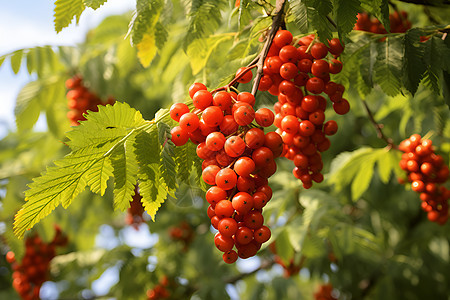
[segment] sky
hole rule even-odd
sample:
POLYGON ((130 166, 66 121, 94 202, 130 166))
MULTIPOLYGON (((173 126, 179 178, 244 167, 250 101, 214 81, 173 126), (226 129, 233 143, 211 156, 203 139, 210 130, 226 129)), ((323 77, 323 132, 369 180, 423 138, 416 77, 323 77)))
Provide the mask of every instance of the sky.
MULTIPOLYGON (((85 35, 89 29, 95 27, 108 15, 120 14, 135 8, 136 0, 109 0, 101 7, 95 11, 89 8, 86 9, 81 16, 79 25, 72 24, 57 34, 54 29, 53 18, 54 1, 44 0, 17 0, 13 1, 1 1, 0 8, 0 56, 10 53, 16 50, 24 48, 48 45, 74 45, 83 42, 85 35)), ((32 79, 28 74, 25 68, 16 75, 12 72, 9 62, 4 62, 0 69, 0 101, 1 105, 0 114, 0 138, 6 135, 7 131, 15 128, 14 111, 15 99, 20 90, 26 83, 32 79)))

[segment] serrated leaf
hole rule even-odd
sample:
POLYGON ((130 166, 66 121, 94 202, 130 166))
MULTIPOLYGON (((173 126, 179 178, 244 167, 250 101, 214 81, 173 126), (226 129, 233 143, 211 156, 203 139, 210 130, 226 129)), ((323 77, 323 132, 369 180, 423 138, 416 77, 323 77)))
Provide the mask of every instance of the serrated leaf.
POLYGON ((353 28, 356 23, 357 19, 357 14, 361 9, 360 4, 361 6, 360 0, 334 0, 334 7, 336 18, 336 23, 338 30, 340 38, 343 39, 353 28))
POLYGON ((338 191, 342 190, 345 186, 351 184, 354 177, 362 170, 361 167, 364 162, 370 158, 374 151, 374 149, 364 147, 352 152, 344 152, 338 155, 332 162, 330 171, 329 178, 330 183, 334 184, 338 191))
POLYGON ((162 122, 158 122, 158 129, 159 141, 162 147, 160 168, 162 176, 168 188, 172 189, 176 189, 176 167, 174 159, 174 154, 175 156, 174 150, 175 146, 171 140, 170 127, 166 124, 162 122))
POLYGON ((205 39, 198 39, 193 41, 188 47, 186 52, 189 57, 193 75, 198 74, 205 66, 210 57, 211 53, 222 43, 230 40, 234 37, 228 34, 221 34, 219 35, 211 36, 205 39))
POLYGON ((328 21, 327 16, 333 11, 333 6, 331 0, 306 0, 306 4, 308 7, 308 17, 309 23, 313 29, 317 30, 318 36, 322 42, 327 43, 327 40, 331 40, 332 36, 332 30, 330 26, 330 22, 328 21))
POLYGON ((399 38, 391 37, 387 36, 385 41, 377 44, 377 49, 378 55, 374 67, 375 74, 374 78, 376 82, 382 88, 384 92, 390 96, 395 96, 400 92, 401 82, 400 84, 401 73, 403 46, 399 38))
POLYGON ((424 44, 420 42, 421 31, 417 29, 413 28, 405 33, 404 42, 404 49, 403 78, 403 84, 409 92, 413 95, 416 93, 417 89, 426 69, 423 59, 424 51, 424 44))
POLYGON ((175 147, 174 151, 175 153, 175 163, 177 167, 176 175, 179 180, 183 183, 190 184, 190 176, 193 164, 195 159, 196 153, 195 148, 196 150, 194 143, 189 142, 184 145, 175 147))
POLYGON ((438 96, 441 92, 440 83, 440 78, 444 69, 447 73, 450 69, 450 50, 443 40, 433 35, 429 40, 425 42, 425 50, 424 57, 426 66, 427 65, 423 80, 424 84, 433 90, 438 96))
POLYGON ((91 8, 95 10, 97 9, 105 3, 108 1, 106 0, 83 0, 84 5, 91 8))
POLYGON ((358 79, 358 89, 360 93, 364 97, 368 94, 373 87, 373 72, 374 65, 376 58, 376 54, 373 43, 371 41, 359 49, 359 55, 359 67, 360 79, 358 79))
POLYGON ((17 128, 20 133, 26 130, 30 130, 38 120, 40 114, 41 108, 39 104, 38 98, 41 91, 41 83, 38 81, 34 81, 25 85, 20 91, 16 99, 16 105, 14 110, 16 123, 17 128))
POLYGON ((186 50, 188 45, 190 45, 194 40, 204 38, 212 34, 219 27, 222 17, 221 10, 227 6, 227 1, 221 0, 196 0, 194 1, 189 1, 189 14, 188 12, 189 23, 184 43, 184 49, 186 50))
POLYGON ((18 50, 14 52, 10 59, 11 67, 14 73, 16 74, 19 72, 22 62, 23 54, 23 50, 18 50))
POLYGON ((64 28, 68 26, 72 21, 75 16, 77 25, 81 14, 85 9, 85 5, 83 4, 83 0, 55 0, 54 18, 55 32, 60 32, 64 28))
POLYGON ((130 137, 123 145, 118 147, 112 152, 111 159, 115 181, 114 182, 114 209, 118 209, 124 211, 130 206, 130 202, 135 192, 135 186, 137 178, 138 167, 134 152, 134 139, 130 137))
POLYGON ((160 22, 158 21, 155 26, 155 43, 157 47, 157 48, 162 50, 167 40, 168 36, 168 32, 164 25, 160 22))
POLYGON ((160 166, 160 146, 158 135, 158 129, 154 125, 149 132, 142 132, 136 136, 135 147, 136 160, 137 160, 139 166, 138 175, 138 182, 143 205, 148 214, 154 219, 156 212, 167 197, 167 190, 168 188, 165 182, 162 178, 160 166))
POLYGON ((145 34, 149 34, 154 36, 154 29, 159 19, 161 13, 164 7, 164 4, 162 0, 138 0, 136 3, 136 10, 132 20, 129 25, 129 30, 128 34, 131 34, 131 41, 134 46, 140 43, 144 37, 145 34))
POLYGON ((378 171, 381 181, 386 184, 389 182, 390 176, 395 166, 398 162, 393 154, 394 150, 390 150, 380 149, 380 154, 377 161, 378 171))
POLYGON ((106 188, 106 182, 112 174, 112 168, 109 158, 116 148, 122 146, 131 136, 144 130, 148 125, 137 111, 122 103, 118 102, 113 106, 100 106, 98 112, 92 112, 87 115, 88 119, 67 134, 70 140, 68 144, 72 147, 72 152, 62 159, 55 161, 55 166, 48 168, 41 176, 34 179, 25 193, 27 202, 16 215, 14 225, 14 233, 19 237, 23 237, 25 230, 29 229, 55 209, 61 202, 64 208, 69 206, 74 198, 89 185, 93 191, 103 194, 106 188))
POLYGON ((351 187, 352 197, 354 201, 360 198, 363 193, 367 190, 371 181, 374 171, 374 166, 376 159, 375 155, 371 155, 363 160, 359 167, 359 169, 356 174, 352 182, 351 187))
POLYGON ((155 56, 157 51, 154 33, 145 33, 142 38, 140 42, 136 45, 137 51, 138 49, 137 55, 139 59, 139 60, 143 67, 148 67, 155 56))
POLYGON ((443 73, 443 83, 444 81, 443 88, 443 94, 444 100, 450 110, 450 73, 449 73, 445 71, 443 73))
POLYGON ((308 32, 308 10, 305 1, 299 0, 294 0, 289 2, 295 22, 297 26, 301 33, 305 33, 308 32))

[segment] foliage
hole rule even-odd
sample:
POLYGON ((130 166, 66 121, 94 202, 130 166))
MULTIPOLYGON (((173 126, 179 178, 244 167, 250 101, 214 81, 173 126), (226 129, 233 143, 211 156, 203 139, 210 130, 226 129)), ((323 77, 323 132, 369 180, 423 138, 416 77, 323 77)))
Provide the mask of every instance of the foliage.
MULTIPOLYGON (((285 26, 298 38, 314 32, 323 43, 337 36, 345 42, 345 50, 340 59, 345 67, 333 80, 344 84, 352 110, 344 118, 327 109, 327 114, 339 124, 339 132, 330 138, 332 147, 323 154, 325 181, 306 191, 292 175, 292 163, 279 159, 277 173, 269 180, 275 194, 263 211, 266 222, 271 228, 276 254, 285 266, 291 263, 301 267, 300 275, 285 277, 281 265, 275 262, 272 246, 262 249, 256 258, 229 266, 224 264, 214 245, 206 211, 208 204, 204 199, 205 185, 201 178, 202 167, 193 143, 176 148, 170 139, 171 120, 167 109, 173 101, 193 105, 186 90, 194 82, 201 82, 212 89, 229 83, 239 67, 246 65, 258 55, 272 20, 276 2, 250 0, 232 1, 193 0, 189 1, 137 0, 135 12, 107 18, 87 35, 85 42, 78 47, 46 46, 22 49, 0 56, 0 67, 8 61, 14 74, 25 67, 31 79, 17 95, 15 113, 17 129, 1 139, 0 147, 0 246, 2 266, 7 249, 12 249, 19 259, 24 253, 22 238, 30 228, 48 242, 53 238, 53 224, 58 223, 69 238, 70 246, 53 260, 51 274, 61 298, 97 297, 93 283, 105 274, 116 274, 119 279, 109 290, 108 296, 124 299, 144 299, 146 291, 155 287, 164 275, 172 279, 172 299, 224 299, 232 297, 246 299, 312 299, 313 291, 321 281, 330 281, 341 299, 444 299, 449 293, 449 224, 442 226, 429 222, 421 210, 419 197, 396 180, 404 175, 398 165, 401 154, 394 146, 413 133, 428 135, 448 166, 450 155, 450 43, 447 4, 437 7, 382 0, 293 0, 285 3, 285 26), (72 129, 67 118, 66 79, 78 74, 102 99, 112 95, 118 102, 87 113, 87 120, 72 129), (359 11, 368 11, 389 30, 389 16, 395 9, 408 11, 413 27, 403 33, 372 33, 352 30, 359 11), (137 183, 148 223, 140 226, 138 232, 125 224, 124 212, 130 207, 137 183), (171 238, 169 231, 184 220, 193 227, 194 237, 189 247, 171 238), (34 125, 43 114, 49 129, 45 132, 35 132, 34 125), (389 145, 373 127, 375 121, 385 136, 393 140, 389 145)), ((103 0, 56 0, 54 23, 56 32, 63 30, 87 8, 97 9, 108 2, 103 0)), ((0 298, 14 298, 9 273, 0 277, 0 298)), ((259 92, 256 107, 271 107, 277 100, 271 94, 259 92)), ((240 91, 251 91, 250 83, 237 86, 240 91)), ((440 6, 441 1, 427 1, 440 6)))

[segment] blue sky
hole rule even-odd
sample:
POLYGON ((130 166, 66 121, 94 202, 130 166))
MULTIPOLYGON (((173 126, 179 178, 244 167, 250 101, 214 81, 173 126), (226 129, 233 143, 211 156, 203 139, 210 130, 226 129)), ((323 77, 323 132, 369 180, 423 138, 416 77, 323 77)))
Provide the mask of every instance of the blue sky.
MULTIPOLYGON (((80 19, 79 25, 72 24, 61 32, 57 34, 54 30, 53 17, 54 1, 44 0, 18 0, 14 1, 2 1, 0 8, 0 56, 11 52, 23 48, 47 45, 75 45, 83 41, 86 33, 89 29, 99 24, 103 18, 109 15, 118 14, 133 9, 136 2, 135 0, 108 0, 105 5, 95 11, 89 8, 84 11, 80 19)), ((8 130, 15 128, 14 119, 14 109, 15 99, 21 87, 31 79, 27 72, 22 70, 17 76, 11 70, 9 62, 5 62, 0 69, 0 101, 1 105, 0 114, 0 138, 6 134, 8 130)))

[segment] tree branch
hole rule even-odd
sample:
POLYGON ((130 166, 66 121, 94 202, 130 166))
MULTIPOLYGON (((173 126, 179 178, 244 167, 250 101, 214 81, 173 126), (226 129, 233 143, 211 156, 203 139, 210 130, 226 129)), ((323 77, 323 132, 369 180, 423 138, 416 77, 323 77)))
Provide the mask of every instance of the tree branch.
POLYGON ((362 100, 362 102, 368 115, 369 119, 375 128, 378 138, 379 138, 385 141, 391 148, 396 149, 397 149, 397 147, 394 143, 393 140, 385 135, 382 130, 383 126, 382 124, 377 123, 375 119, 374 118, 372 111, 369 108, 366 102, 367 101, 362 100))
POLYGON ((273 17, 272 25, 264 45, 260 55, 259 54, 259 59, 257 63, 257 71, 255 79, 253 84, 251 93, 255 96, 257 92, 260 81, 263 74, 263 65, 268 53, 270 47, 277 31, 280 26, 283 22, 283 15, 284 15, 283 11, 285 3, 285 0, 277 0, 276 3, 275 14, 273 17))

